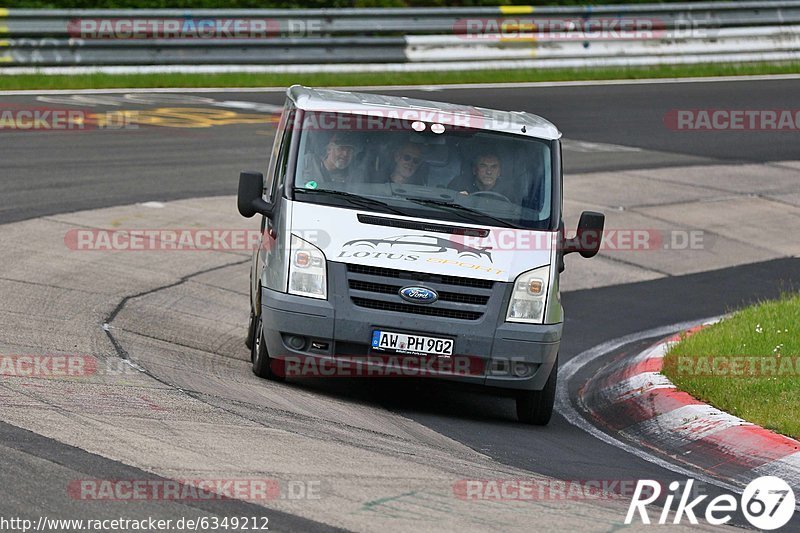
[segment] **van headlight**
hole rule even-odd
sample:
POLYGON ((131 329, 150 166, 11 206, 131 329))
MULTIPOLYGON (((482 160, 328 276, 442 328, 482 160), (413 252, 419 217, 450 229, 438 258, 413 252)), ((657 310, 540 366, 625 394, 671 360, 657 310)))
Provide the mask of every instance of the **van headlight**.
POLYGON ((544 313, 549 281, 549 266, 545 266, 520 274, 515 281, 508 307, 506 321, 513 322, 534 323, 539 324, 543 323, 544 313))
POLYGON ((327 299, 327 285, 326 258, 321 250, 304 240, 291 234, 288 292, 297 295, 321 299, 327 299))

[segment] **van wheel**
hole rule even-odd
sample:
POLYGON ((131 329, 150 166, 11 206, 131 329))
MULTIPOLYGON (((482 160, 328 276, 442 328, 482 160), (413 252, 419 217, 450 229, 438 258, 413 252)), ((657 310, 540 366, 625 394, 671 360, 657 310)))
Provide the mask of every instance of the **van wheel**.
POLYGON ((261 378, 279 381, 285 381, 285 371, 284 362, 270 358, 268 354, 263 332, 263 326, 262 317, 259 316, 254 319, 255 324, 254 333, 252 341, 251 353, 252 369, 254 374, 261 378))
POLYGON ((522 423, 543 426, 547 425, 551 418, 554 406, 558 369, 558 357, 557 357, 547 381, 543 389, 539 391, 523 391, 518 393, 516 400, 516 407, 518 420, 522 423))
POLYGON ((247 348, 251 349, 251 358, 252 360, 252 355, 253 341, 255 333, 255 313, 251 310, 248 324, 248 328, 247 335, 245 340, 245 344, 247 348))

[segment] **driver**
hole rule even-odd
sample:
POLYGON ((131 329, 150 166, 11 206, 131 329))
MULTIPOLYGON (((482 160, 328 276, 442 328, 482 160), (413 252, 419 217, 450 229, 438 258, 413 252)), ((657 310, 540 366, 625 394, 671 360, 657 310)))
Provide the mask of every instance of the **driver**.
POLYGON ((478 155, 473 164, 471 170, 471 175, 465 175, 459 176, 452 180, 448 186, 449 189, 460 191, 460 194, 467 195, 479 192, 491 192, 498 193, 509 198, 510 192, 503 179, 501 179, 502 168, 502 164, 499 157, 495 154, 491 152, 485 152, 478 155))
POLYGON ((326 146, 324 154, 320 157, 314 154, 305 155, 304 173, 303 177, 307 188, 324 187, 333 184, 346 184, 353 175, 353 162, 357 139, 353 133, 345 132, 335 132, 326 146))

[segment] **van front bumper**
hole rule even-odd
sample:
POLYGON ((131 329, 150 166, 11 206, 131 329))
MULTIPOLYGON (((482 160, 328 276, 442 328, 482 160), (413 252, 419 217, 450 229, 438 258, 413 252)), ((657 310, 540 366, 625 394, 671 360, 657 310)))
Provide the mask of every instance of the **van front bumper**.
POLYGON ((498 283, 482 318, 478 320, 462 320, 359 307, 350 300, 346 283, 340 287, 344 277, 343 268, 329 268, 330 301, 292 295, 264 288, 262 294, 263 332, 270 357, 294 363, 294 369, 304 370, 299 374, 287 373, 289 377, 311 376, 315 370, 346 367, 346 372, 321 373, 321 375, 345 375, 431 377, 506 389, 539 390, 543 388, 556 361, 562 332, 562 324, 521 324, 504 322, 505 311, 511 284, 498 283), (375 330, 405 333, 454 339, 453 357, 398 355, 374 351, 370 345, 375 330), (374 370, 363 373, 353 372, 352 361, 360 361, 374 370), (379 368, 398 364, 405 365, 397 372, 381 372, 379 368), (312 365, 297 365, 298 361, 313 361, 312 365), (430 357, 436 358, 435 365, 430 364, 430 357), (414 368, 425 368, 417 373, 414 368), (310 368, 312 374, 305 373, 310 368))

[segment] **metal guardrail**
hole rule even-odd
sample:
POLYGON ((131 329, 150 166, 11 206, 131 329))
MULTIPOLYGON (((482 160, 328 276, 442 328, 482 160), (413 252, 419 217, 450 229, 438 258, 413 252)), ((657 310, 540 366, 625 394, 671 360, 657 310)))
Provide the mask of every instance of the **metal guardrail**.
POLYGON ((357 67, 422 63, 475 65, 481 62, 500 61, 530 68, 532 64, 544 67, 586 65, 686 62, 729 60, 800 59, 800 0, 779 1, 529 7, 344 9, 252 10, 0 10, 0 73, 14 70, 8 67, 83 66, 208 66, 257 65, 266 69, 317 65, 320 71, 346 65, 357 67), (623 33, 612 26, 625 23, 643 31, 623 33))

